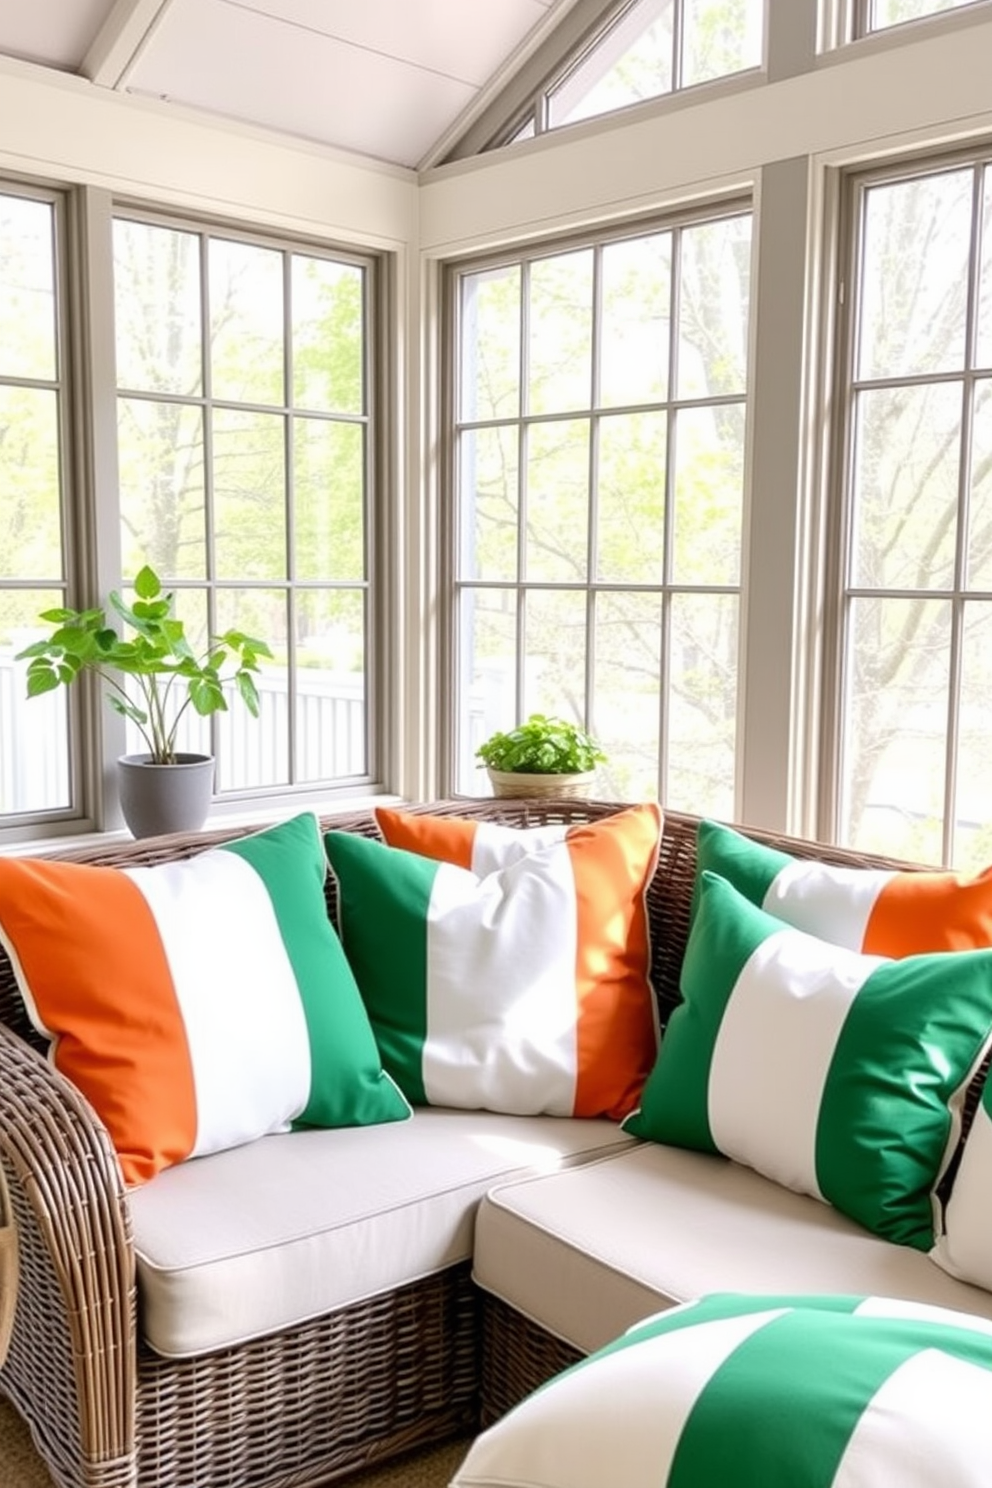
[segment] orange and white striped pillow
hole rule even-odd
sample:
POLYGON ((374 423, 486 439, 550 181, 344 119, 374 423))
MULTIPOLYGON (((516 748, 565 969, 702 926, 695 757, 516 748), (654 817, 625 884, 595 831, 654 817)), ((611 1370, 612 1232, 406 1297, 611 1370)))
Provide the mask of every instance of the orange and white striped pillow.
POLYGON ((475 822, 381 809, 376 813, 385 837, 405 845, 395 849, 346 833, 329 833, 324 842, 338 883, 342 937, 375 1030, 385 1066, 414 1103, 620 1119, 635 1107, 657 1050, 655 1004, 649 977, 649 946, 645 895, 656 865, 661 831, 661 809, 645 803, 588 824, 518 831, 475 822))
POLYGON ((294 1125, 339 1126, 403 1119, 410 1108, 382 1067, 367 1015, 326 909, 323 886, 327 868, 316 817, 306 814, 186 860, 128 870, 29 858, 0 859, 0 941, 9 954, 33 1026, 50 1039, 52 1063, 85 1095, 109 1131, 127 1184, 143 1183, 161 1169, 187 1158, 227 1148, 294 1125))

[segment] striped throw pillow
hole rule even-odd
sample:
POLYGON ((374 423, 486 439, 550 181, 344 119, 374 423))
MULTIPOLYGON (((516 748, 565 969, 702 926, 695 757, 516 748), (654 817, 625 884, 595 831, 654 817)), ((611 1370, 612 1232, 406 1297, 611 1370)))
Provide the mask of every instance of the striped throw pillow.
POLYGON ((708 1296, 648 1320, 543 1386, 475 1440, 450 1488, 707 1488, 987 1488, 992 1470, 992 1323, 968 1314, 885 1298, 838 1296, 784 1297, 726 1294, 708 1296))
POLYGON ((327 912, 323 889, 327 867, 316 817, 305 814, 183 861, 126 869, 26 858, 0 859, 0 940, 9 954, 28 1013, 36 1029, 50 1039, 53 1064, 85 1095, 109 1131, 127 1184, 135 1185, 183 1159, 228 1148, 292 1125, 339 1126, 405 1119, 411 1109, 382 1066, 363 1004, 327 912))
POLYGON ((986 1079, 981 1100, 976 1111, 963 1148, 960 1162, 945 1209, 943 1231, 931 1253, 932 1258, 944 1269, 957 1278, 992 1290, 992 1082, 986 1079))
POLYGON ((718 822, 702 821, 697 832, 697 875, 708 870, 725 878, 746 897, 780 919, 825 940, 863 952, 895 958, 929 952, 970 949, 992 945, 992 868, 971 879, 946 871, 901 871, 840 866, 799 858, 757 842, 718 822))
MULTIPOLYGON (((598 836, 597 823, 546 823, 527 828, 512 828, 494 821, 416 813, 378 806, 374 812, 380 830, 387 844, 468 869, 480 877, 504 868, 533 853, 562 842, 568 837, 598 836)), ((638 923, 634 931, 641 937, 645 958, 648 950, 646 912, 642 901, 638 908, 638 923)), ((648 804, 644 809, 655 816, 660 834, 661 818, 660 808, 648 804)))
POLYGON ((506 866, 481 875, 465 866, 334 831, 324 841, 338 884, 342 939, 371 1018, 385 1066, 413 1102, 512 1113, 623 1117, 635 1106, 657 1050, 655 1003, 648 975, 648 947, 644 896, 656 865, 661 825, 660 808, 645 803, 564 833, 540 847, 505 853, 506 866))
POLYGON ((704 871, 681 973, 684 1002, 672 1013, 639 1109, 624 1124, 633 1134, 673 1145, 723 1153, 788 1187, 826 1201, 885 1238, 927 1250, 934 1244, 934 1189, 957 1142, 965 1088, 992 1040, 992 949, 891 959, 864 955, 820 940, 769 915, 716 875, 704 871))

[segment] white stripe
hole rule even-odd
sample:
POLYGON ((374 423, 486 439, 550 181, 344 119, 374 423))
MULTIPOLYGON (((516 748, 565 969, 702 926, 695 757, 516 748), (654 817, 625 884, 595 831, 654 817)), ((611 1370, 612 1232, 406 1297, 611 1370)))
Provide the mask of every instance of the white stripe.
POLYGON ((873 1296, 864 1299, 854 1310, 857 1315, 908 1319, 966 1328, 992 1336, 992 1319, 934 1304, 904 1299, 873 1296))
POLYGON ((188 861, 163 864, 153 869, 125 870, 148 903, 162 939, 186 1031, 196 1093, 197 1133, 192 1156, 243 1143, 262 1133, 286 1126, 305 1106, 310 1086, 310 1055, 307 1028, 296 982, 283 944, 272 903, 262 879, 245 860, 233 852, 216 851, 188 861))
POLYGON ((934 1260, 953 1276, 992 1289, 992 1119, 982 1103, 976 1111, 945 1212, 943 1233, 931 1253, 934 1260))
POLYGON ((782 1312, 771 1311, 701 1323, 645 1340, 596 1359, 536 1392, 476 1440, 451 1488, 482 1484, 567 1484, 569 1488, 659 1488, 667 1482, 678 1442, 692 1409, 715 1373, 741 1344, 782 1312))
POLYGON ((756 1169, 788 1187, 822 1198, 815 1171, 816 1128, 823 1089, 841 1028, 862 985, 882 959, 858 955, 795 930, 783 929, 762 941, 743 967, 728 1003, 715 1041, 708 1087, 708 1113, 713 1138, 721 1152, 756 1169))
POLYGON ((899 1488, 987 1488, 992 1478, 992 1373, 936 1349, 924 1349, 910 1358, 886 1379, 860 1417, 833 1480, 832 1488, 877 1488, 877 1484, 899 1488))
POLYGON ((494 822, 483 821, 478 823, 473 836, 472 871, 481 878, 500 870, 546 847, 561 842, 569 830, 566 824, 544 824, 529 828, 514 829, 494 822))
POLYGON ((766 892, 762 907, 787 923, 833 944, 857 951, 863 946, 868 921, 879 895, 895 873, 885 870, 847 868, 798 859, 780 870, 766 892))
POLYGON ((567 848, 554 846, 481 880, 462 869, 442 863, 435 877, 428 917, 427 978, 427 1037, 421 1066, 428 1103, 492 1109, 514 1114, 569 1115, 574 1107, 576 1080, 576 958, 577 912, 574 877, 567 848))

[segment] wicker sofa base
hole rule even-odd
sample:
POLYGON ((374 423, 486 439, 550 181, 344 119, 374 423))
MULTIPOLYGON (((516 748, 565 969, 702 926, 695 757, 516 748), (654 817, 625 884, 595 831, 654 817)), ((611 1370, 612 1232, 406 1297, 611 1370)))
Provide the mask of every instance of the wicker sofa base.
MULTIPOLYGON (((136 1402, 136 1459, 88 1460, 72 1415, 50 1416, 45 1426, 62 1439, 39 1438, 33 1400, 22 1401, 51 1475, 60 1488, 191 1488, 202 1483, 238 1484, 240 1488, 315 1488, 412 1449, 471 1434, 479 1427, 479 1303, 467 1262, 402 1289, 365 1301, 298 1328, 233 1349, 186 1360, 166 1360, 139 1345, 136 1402)), ((22 1405, 19 1381, 8 1374, 4 1381, 15 1406, 22 1405)))
POLYGON ((481 1298, 483 1342, 481 1393, 481 1425, 486 1428, 558 1372, 580 1361, 584 1356, 581 1352, 549 1333, 498 1298, 485 1293, 481 1298))

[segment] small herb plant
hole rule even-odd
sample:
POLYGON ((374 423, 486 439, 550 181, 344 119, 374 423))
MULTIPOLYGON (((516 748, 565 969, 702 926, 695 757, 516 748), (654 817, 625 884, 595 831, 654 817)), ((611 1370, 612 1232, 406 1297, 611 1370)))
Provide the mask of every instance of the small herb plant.
POLYGON ((114 590, 109 602, 123 622, 135 632, 131 640, 107 623, 104 609, 78 611, 62 608, 45 611, 38 617, 55 627, 49 636, 20 651, 17 659, 28 659, 27 688, 29 698, 69 685, 86 670, 97 673, 109 687, 108 703, 138 727, 154 764, 175 764, 178 725, 187 706, 204 716, 228 709, 222 685, 231 679, 252 716, 258 717, 259 701, 254 676, 258 671, 258 659, 273 654, 265 643, 233 629, 213 638, 207 650, 198 657, 186 638, 183 621, 174 616, 174 592, 163 593, 158 575, 146 564, 135 577, 135 601, 130 605, 114 590), (143 706, 129 696, 115 672, 136 679, 143 706), (223 674, 230 661, 234 670, 223 674))
POLYGON ((497 731, 479 746, 475 754, 488 768, 505 773, 560 774, 584 773, 594 769, 597 763, 605 761, 606 756, 597 742, 588 732, 572 722, 536 713, 508 732, 497 731))

